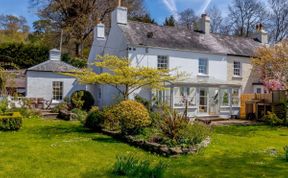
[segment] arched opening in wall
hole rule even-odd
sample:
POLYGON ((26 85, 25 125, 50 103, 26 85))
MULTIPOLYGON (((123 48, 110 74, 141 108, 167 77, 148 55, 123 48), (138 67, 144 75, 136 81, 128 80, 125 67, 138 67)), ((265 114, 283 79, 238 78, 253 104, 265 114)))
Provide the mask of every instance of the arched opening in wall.
POLYGON ((89 92, 84 90, 80 90, 75 92, 71 95, 71 101, 72 107, 82 109, 87 111, 91 109, 91 108, 94 104, 94 100, 93 95, 89 92))

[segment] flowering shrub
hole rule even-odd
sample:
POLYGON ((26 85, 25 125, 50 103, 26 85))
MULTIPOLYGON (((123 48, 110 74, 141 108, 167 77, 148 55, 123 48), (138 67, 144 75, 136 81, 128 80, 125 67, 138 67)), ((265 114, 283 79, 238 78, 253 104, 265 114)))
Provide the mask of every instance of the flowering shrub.
POLYGON ((276 80, 266 80, 268 81, 264 81, 264 85, 269 91, 276 90, 283 90, 284 88, 283 82, 282 84, 280 81, 276 80))

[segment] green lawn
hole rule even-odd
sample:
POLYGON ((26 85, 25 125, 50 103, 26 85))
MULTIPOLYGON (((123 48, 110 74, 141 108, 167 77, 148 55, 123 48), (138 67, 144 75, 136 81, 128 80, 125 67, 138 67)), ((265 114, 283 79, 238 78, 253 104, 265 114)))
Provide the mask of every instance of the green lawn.
POLYGON ((164 158, 153 155, 119 142, 107 136, 95 133, 90 133, 84 130, 78 122, 70 122, 51 120, 24 120, 24 126, 19 132, 0 132, 0 177, 38 177, 95 177, 113 177, 110 172, 112 166, 115 160, 117 154, 135 153, 139 157, 156 161, 162 159, 169 164, 165 177, 250 177, 288 177, 288 162, 284 162, 284 153, 283 149, 284 145, 288 145, 288 128, 273 128, 265 126, 235 127, 219 127, 214 130, 211 145, 196 155, 184 156, 177 158, 164 158), (276 155, 271 154, 274 148, 277 152, 276 155))

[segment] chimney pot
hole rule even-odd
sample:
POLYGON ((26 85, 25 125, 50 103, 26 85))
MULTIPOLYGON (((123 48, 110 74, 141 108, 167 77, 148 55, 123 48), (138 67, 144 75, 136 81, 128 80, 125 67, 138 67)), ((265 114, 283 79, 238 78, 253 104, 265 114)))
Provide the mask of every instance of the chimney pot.
POLYGON ((257 40, 264 44, 268 44, 268 34, 264 29, 264 27, 262 23, 258 24, 256 26, 256 32, 255 36, 257 40))
POLYGON ((99 21, 99 22, 94 29, 94 40, 103 39, 105 39, 105 25, 100 22, 102 21, 99 21))
POLYGON ((112 25, 113 26, 117 24, 127 25, 128 19, 128 11, 126 7, 122 7, 120 6, 116 8, 112 13, 112 17, 111 21, 112 25))

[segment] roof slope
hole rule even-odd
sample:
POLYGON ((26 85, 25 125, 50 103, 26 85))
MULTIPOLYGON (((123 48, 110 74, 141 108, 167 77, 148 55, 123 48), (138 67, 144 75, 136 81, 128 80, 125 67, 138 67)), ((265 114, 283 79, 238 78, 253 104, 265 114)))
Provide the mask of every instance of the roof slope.
POLYGON ((151 47, 156 47, 173 49, 188 50, 200 52, 204 52, 220 54, 236 55, 245 56, 253 56, 254 52, 256 48, 261 46, 262 44, 250 38, 239 37, 223 35, 210 33, 211 34, 206 34, 185 29, 180 29, 176 27, 168 27, 158 26, 153 24, 149 24, 138 22, 130 22, 126 25, 119 25, 121 29, 126 37, 128 44, 133 45, 141 45, 151 47), (149 32, 153 32, 153 37, 148 39, 147 35, 149 32))
POLYGON ((48 60, 44 62, 34 66, 26 70, 29 71, 34 71, 51 72, 69 72, 79 69, 75 67, 62 61, 58 60, 48 60))

